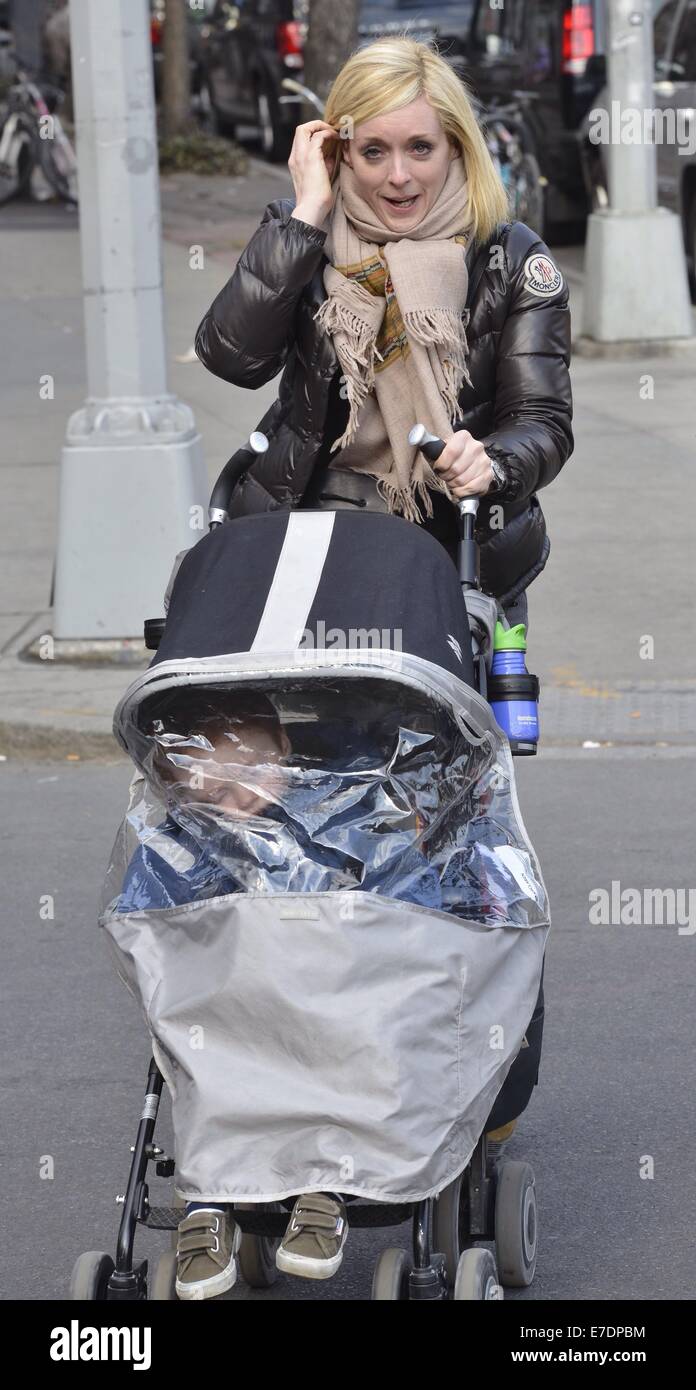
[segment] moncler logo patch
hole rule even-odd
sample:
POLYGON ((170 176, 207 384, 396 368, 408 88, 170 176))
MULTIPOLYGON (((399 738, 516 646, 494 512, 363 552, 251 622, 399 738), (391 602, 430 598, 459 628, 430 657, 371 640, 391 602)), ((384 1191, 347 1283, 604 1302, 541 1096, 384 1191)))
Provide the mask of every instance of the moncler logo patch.
POLYGON ((548 256, 542 253, 538 253, 529 257, 525 263, 524 270, 527 288, 529 292, 540 297, 550 297, 558 293, 563 286, 563 278, 559 269, 548 256))

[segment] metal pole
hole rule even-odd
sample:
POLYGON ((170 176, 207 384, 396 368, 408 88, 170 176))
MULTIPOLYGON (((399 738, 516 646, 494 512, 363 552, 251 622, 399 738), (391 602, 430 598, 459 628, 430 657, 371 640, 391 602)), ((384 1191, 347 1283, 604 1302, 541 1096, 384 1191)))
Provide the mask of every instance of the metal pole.
MULTIPOLYGON (((611 118, 620 130, 621 112, 628 120, 632 112, 638 112, 641 127, 648 126, 642 115, 653 108, 654 55, 651 5, 650 0, 607 0, 607 65, 611 118)), ((625 212, 651 210, 657 208, 657 188, 655 146, 643 137, 639 143, 624 144, 612 139, 607 148, 607 166, 610 206, 625 212)), ((650 132, 644 129, 644 137, 650 132)))
POLYGON ((204 530, 207 484, 200 439, 191 409, 167 390, 162 283, 160 201, 154 90, 147 0, 70 0, 71 51, 78 164, 88 393, 84 406, 70 417, 61 463, 54 625, 55 638, 141 637, 144 617, 157 616, 174 555, 197 541, 204 530))
POLYGON ((677 214, 657 205, 656 147, 653 141, 654 73, 651 0, 605 0, 607 23, 607 74, 606 106, 590 111, 590 126, 604 132, 601 139, 607 164, 610 206, 589 216, 586 243, 582 336, 575 342, 575 350, 593 352, 597 344, 661 344, 664 350, 693 343, 693 327, 682 230, 677 214))

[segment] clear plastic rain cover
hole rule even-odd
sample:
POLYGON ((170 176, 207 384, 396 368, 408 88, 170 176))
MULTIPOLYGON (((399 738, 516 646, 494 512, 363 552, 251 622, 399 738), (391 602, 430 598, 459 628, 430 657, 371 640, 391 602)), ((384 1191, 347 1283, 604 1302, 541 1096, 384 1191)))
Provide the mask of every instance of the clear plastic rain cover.
POLYGON ((236 892, 282 893, 362 890, 454 914, 484 924, 536 925, 548 919, 543 882, 519 817, 511 763, 491 739, 472 745, 448 711, 423 695, 374 678, 368 682, 324 682, 266 693, 178 690, 157 697, 158 717, 138 720, 147 732, 133 731, 146 779, 135 783, 137 796, 123 823, 107 879, 104 907, 121 913, 176 906, 236 892))
POLYGON ((464 1167, 522 1040, 534 1006, 549 918, 543 877, 519 814, 509 746, 489 731, 473 742, 443 703, 387 678, 341 679, 293 680, 253 691, 178 685, 141 702, 126 733, 139 768, 107 872, 100 921, 115 948, 119 973, 143 1005, 157 1060, 172 1093, 179 1193, 192 1200, 269 1200, 326 1187, 384 1200, 414 1200, 438 1190, 464 1167), (503 1031, 496 1051, 490 1029, 503 1031))

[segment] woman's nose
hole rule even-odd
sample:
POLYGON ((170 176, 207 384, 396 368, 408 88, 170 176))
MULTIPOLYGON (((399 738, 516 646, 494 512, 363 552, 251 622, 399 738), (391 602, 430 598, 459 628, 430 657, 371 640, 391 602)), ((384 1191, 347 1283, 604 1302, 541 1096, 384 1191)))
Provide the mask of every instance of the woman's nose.
POLYGON ((395 188, 401 188, 410 181, 410 174, 403 164, 398 163, 391 167, 388 183, 395 188))

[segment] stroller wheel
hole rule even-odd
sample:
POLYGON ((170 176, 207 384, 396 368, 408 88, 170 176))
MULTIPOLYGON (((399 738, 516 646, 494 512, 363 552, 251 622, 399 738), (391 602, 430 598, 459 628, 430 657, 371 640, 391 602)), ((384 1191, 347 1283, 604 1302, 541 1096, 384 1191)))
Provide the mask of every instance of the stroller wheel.
MULTIPOLYGON (((275 1261, 275 1256, 281 1237, 268 1236, 243 1233, 238 1256, 239 1268, 243 1279, 251 1288, 268 1288, 276 1282, 279 1273, 275 1261)), ((285 1210, 280 1202, 262 1206, 238 1203, 237 1209, 253 1209, 272 1212, 285 1210)))
POLYGON ((149 1290, 149 1300, 156 1301, 178 1301, 175 1288, 177 1268, 176 1252, 172 1250, 165 1250, 160 1256, 155 1267, 154 1273, 149 1290))
POLYGON ((500 1164, 498 1172, 495 1205, 495 1231, 496 1253, 502 1283, 511 1287, 525 1287, 531 1284, 536 1269, 538 1225, 534 1173, 530 1165, 524 1161, 512 1160, 500 1164))
POLYGON ((374 1271, 371 1298, 378 1301, 399 1301, 408 1300, 409 1290, 410 1261, 406 1249, 393 1248, 380 1252, 374 1271))
POLYGON ((466 1187, 464 1183, 464 1174, 461 1174, 443 1190, 433 1204, 433 1222, 431 1244, 433 1250, 444 1254, 447 1281, 450 1287, 454 1284, 461 1252, 469 1237, 468 1200, 466 1187))
POLYGON ((499 1282, 495 1259, 490 1251, 481 1247, 470 1247, 462 1253, 459 1262, 454 1286, 453 1299, 457 1301, 465 1301, 500 1300, 504 1296, 499 1282))
POLYGON ((81 1254, 76 1261, 71 1275, 68 1298, 72 1301, 106 1301, 106 1290, 109 1279, 115 1267, 113 1259, 106 1253, 93 1251, 81 1254))

